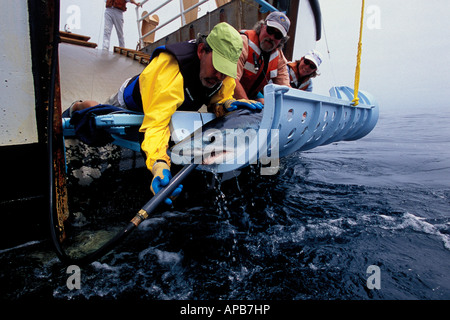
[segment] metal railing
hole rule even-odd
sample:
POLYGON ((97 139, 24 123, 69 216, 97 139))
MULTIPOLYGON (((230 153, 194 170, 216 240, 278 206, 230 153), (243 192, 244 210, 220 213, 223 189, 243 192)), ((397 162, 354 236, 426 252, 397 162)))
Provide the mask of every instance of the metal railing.
MULTIPOLYGON (((173 1, 177 0, 166 0, 160 5, 141 17, 139 12, 140 7, 136 7, 137 26, 138 30, 139 38, 139 47, 142 48, 144 47, 144 39, 148 36, 154 33, 179 18, 181 18, 181 26, 186 25, 186 14, 192 10, 211 0, 201 0, 197 3, 190 7, 186 9, 184 7, 183 0, 178 0, 180 5, 180 13, 174 15, 174 16, 143 35, 142 34, 142 21, 149 17, 173 1)), ((141 7, 147 2, 150 0, 145 0, 141 2, 141 7)))
MULTIPOLYGON (((183 0, 178 0, 180 7, 180 12, 176 14, 161 24, 159 24, 154 28, 142 35, 142 22, 149 17, 161 10, 167 5, 173 1, 178 1, 176 0, 167 0, 162 3, 150 11, 146 15, 141 16, 140 11, 144 4, 150 0, 142 0, 141 3, 141 7, 136 7, 136 13, 138 33, 139 37, 138 50, 139 50, 145 47, 144 39, 149 36, 153 34, 157 31, 163 28, 177 19, 181 18, 181 27, 187 24, 186 21, 186 14, 197 8, 202 5, 210 1, 211 0, 197 0, 198 2, 188 8, 184 8, 183 0)), ((264 0, 252 0, 262 7, 260 10, 263 13, 270 11, 277 11, 277 9, 270 4, 264 0)), ((217 0, 215 2, 217 7, 217 0)), ((190 23, 191 21, 187 22, 190 23)))

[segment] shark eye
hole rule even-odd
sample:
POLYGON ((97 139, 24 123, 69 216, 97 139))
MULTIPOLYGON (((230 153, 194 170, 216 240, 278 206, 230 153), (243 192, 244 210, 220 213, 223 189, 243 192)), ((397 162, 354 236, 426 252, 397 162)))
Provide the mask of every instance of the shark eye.
POLYGON ((204 135, 203 140, 205 142, 212 143, 216 140, 216 136, 213 134, 209 134, 211 135, 204 135))
POLYGON ((219 130, 212 129, 203 133, 202 140, 205 145, 212 144, 221 144, 221 143, 223 140, 223 133, 219 130))

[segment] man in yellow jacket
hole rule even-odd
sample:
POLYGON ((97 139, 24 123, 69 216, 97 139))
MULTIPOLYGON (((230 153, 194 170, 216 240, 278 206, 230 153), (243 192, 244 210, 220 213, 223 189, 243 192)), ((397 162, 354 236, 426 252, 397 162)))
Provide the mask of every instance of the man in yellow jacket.
MULTIPOLYGON (((196 111, 204 104, 219 114, 242 107, 254 109, 261 109, 262 105, 256 101, 246 100, 237 101, 233 99, 237 69, 237 63, 242 50, 242 39, 238 32, 230 25, 224 22, 215 26, 208 36, 200 36, 195 40, 159 47, 153 52, 150 63, 140 74, 124 82, 117 94, 110 98, 107 104, 144 113, 144 119, 139 131, 144 134, 141 148, 146 157, 146 166, 152 173, 151 191, 155 194, 163 187, 167 185, 172 177, 170 171, 170 158, 167 153, 170 135, 169 124, 171 117, 176 110, 196 111)), ((86 100, 73 103, 66 114, 71 114, 86 108, 96 106, 98 102, 86 100)), ((179 195, 182 187, 176 190, 172 196, 179 195)), ((172 203, 170 199, 166 199, 167 205, 172 203)))

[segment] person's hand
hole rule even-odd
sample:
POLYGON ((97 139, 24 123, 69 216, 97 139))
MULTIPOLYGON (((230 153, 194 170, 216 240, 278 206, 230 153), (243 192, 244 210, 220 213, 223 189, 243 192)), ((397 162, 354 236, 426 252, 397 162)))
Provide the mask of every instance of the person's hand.
POLYGON ((254 100, 240 99, 239 100, 229 99, 223 103, 223 105, 227 112, 233 111, 239 108, 247 108, 251 110, 258 110, 258 111, 263 109, 263 104, 260 102, 254 100))
MULTIPOLYGON (((168 185, 172 177, 168 164, 164 161, 159 161, 155 163, 152 169, 153 178, 150 187, 151 192, 155 195, 164 187, 168 185)), ((169 197, 164 200, 167 205, 172 205, 172 200, 174 199, 181 193, 183 186, 179 185, 173 192, 170 197, 169 197)))

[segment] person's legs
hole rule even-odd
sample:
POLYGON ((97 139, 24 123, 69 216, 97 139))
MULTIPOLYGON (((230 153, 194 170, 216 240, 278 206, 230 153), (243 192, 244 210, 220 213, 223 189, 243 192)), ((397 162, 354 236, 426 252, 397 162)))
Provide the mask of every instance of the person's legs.
POLYGON ((124 35, 123 30, 124 19, 123 18, 123 13, 122 11, 118 9, 114 9, 112 13, 112 21, 116 30, 117 35, 120 47, 125 47, 124 35))
POLYGON ((109 50, 110 40, 112 30, 113 26, 113 16, 111 10, 108 8, 106 8, 104 16, 104 26, 103 45, 103 50, 109 50))

